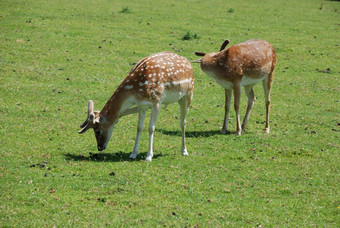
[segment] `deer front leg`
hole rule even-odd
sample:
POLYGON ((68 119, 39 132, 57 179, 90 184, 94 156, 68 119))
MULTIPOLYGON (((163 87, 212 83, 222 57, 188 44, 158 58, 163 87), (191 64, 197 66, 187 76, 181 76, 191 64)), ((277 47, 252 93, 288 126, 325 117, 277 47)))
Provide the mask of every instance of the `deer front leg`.
POLYGON ((137 134, 135 144, 133 151, 130 155, 129 158, 131 159, 135 159, 137 157, 139 150, 139 145, 143 129, 144 122, 146 113, 146 109, 141 107, 138 111, 139 113, 138 123, 137 130, 137 134))
POLYGON ((245 132, 246 127, 250 114, 252 108, 255 102, 255 97, 252 86, 245 86, 245 92, 248 98, 248 103, 247 110, 245 116, 243 120, 242 127, 242 132, 245 132))
POLYGON ((236 122, 237 126, 236 129, 236 133, 237 135, 241 135, 241 126, 240 122, 239 107, 240 103, 241 89, 240 83, 236 83, 238 84, 235 84, 233 89, 234 91, 234 107, 236 114, 236 122))
POLYGON ((223 134, 225 134, 227 133, 228 125, 228 121, 230 109, 231 100, 232 94, 232 90, 230 89, 225 89, 225 114, 222 128, 220 132, 223 134))
POLYGON ((151 109, 151 114, 149 128, 149 148, 147 154, 146 161, 152 161, 153 153, 153 140, 155 128, 156 123, 160 109, 160 104, 158 103, 155 104, 154 103, 151 109))

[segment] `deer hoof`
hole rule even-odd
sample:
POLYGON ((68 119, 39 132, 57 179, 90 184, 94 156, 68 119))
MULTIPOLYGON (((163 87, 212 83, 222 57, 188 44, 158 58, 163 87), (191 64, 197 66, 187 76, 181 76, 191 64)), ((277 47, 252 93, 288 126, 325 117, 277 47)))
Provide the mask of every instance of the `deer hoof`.
POLYGON ((188 150, 184 150, 183 152, 182 150, 182 155, 185 156, 189 156, 189 155, 187 151, 188 150))
POLYGON ((150 156, 146 158, 145 161, 150 162, 152 161, 152 157, 150 156))
POLYGON ((241 126, 242 132, 245 132, 246 130, 246 126, 244 125, 241 126))
POLYGON ((225 129, 221 129, 220 132, 222 134, 227 134, 227 130, 225 129))
POLYGON ((134 159, 132 160, 136 159, 136 158, 138 154, 136 153, 131 153, 129 157, 129 159, 134 159))

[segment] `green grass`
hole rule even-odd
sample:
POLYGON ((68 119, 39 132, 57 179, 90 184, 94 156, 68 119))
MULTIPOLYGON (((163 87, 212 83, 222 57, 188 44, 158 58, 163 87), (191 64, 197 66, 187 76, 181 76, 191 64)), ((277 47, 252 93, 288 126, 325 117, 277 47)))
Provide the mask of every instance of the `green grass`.
MULTIPOLYGON (((0 5, 0 106, 2 120, 0 126, 1 141, 0 172, 0 226, 4 227, 121 226, 143 226, 210 227, 222 226, 309 227, 339 227, 340 198, 339 189, 339 138, 340 134, 339 47, 339 2, 314 0, 260 1, 106 1, 11 1, 1 0, 0 5), (231 39, 231 45, 253 38, 267 39, 276 49, 278 58, 272 94, 271 133, 267 135, 263 133, 265 114, 262 86, 254 87, 257 99, 250 118, 247 132, 239 137, 235 135, 235 113, 231 111, 230 128, 233 134, 223 135, 218 134, 223 118, 224 91, 220 86, 200 70, 199 65, 194 65, 195 81, 194 99, 187 120, 187 146, 190 157, 180 156, 179 106, 174 104, 161 111, 156 128, 154 147, 155 157, 151 163, 143 162, 148 146, 148 131, 143 132, 138 160, 130 162, 128 157, 133 148, 138 116, 126 116, 117 124, 107 150, 97 154, 95 140, 92 131, 78 136, 79 125, 85 120, 88 99, 93 99, 99 111, 136 62, 146 56, 159 51, 172 51, 195 61, 194 51, 212 52, 217 51, 225 38, 231 39), (201 39, 182 40, 187 31, 201 39)), ((242 116, 245 112, 246 96, 242 94, 242 116)))
POLYGON ((200 38, 196 33, 192 33, 189 31, 188 30, 184 36, 183 34, 182 40, 190 40, 199 39, 200 38))

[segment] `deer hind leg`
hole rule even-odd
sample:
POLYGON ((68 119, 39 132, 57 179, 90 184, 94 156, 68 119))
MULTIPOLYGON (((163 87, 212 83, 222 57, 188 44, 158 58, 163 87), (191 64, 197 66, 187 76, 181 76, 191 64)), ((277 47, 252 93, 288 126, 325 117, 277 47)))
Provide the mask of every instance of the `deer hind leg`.
POLYGON ((255 97, 254 93, 253 88, 252 86, 244 86, 245 92, 248 98, 248 104, 245 116, 243 120, 242 127, 242 132, 246 132, 245 131, 250 114, 252 108, 255 102, 255 97))
POLYGON ((241 91, 241 87, 240 83, 236 83, 238 84, 235 84, 233 89, 234 91, 234 107, 236 114, 236 123, 237 121, 236 133, 237 135, 241 135, 241 130, 242 132, 240 121, 239 109, 240 101, 241 91))
POLYGON ((155 129, 155 127, 157 120, 160 109, 160 103, 155 103, 154 105, 153 103, 151 110, 151 114, 149 126, 149 148, 147 154, 146 161, 152 161, 153 153, 153 141, 155 129))
POLYGON ((232 94, 232 90, 230 89, 225 89, 225 114, 222 128, 220 132, 223 134, 225 134, 227 133, 228 125, 228 121, 230 109, 231 100, 232 94))
POLYGON ((267 79, 263 80, 263 86, 265 98, 266 112, 266 118, 265 133, 269 133, 270 131, 269 123, 270 105, 270 96, 272 81, 267 79))
POLYGON ((131 159, 135 159, 137 157, 139 149, 139 145, 143 129, 144 123, 146 112, 146 108, 140 107, 138 109, 139 115, 138 119, 137 134, 135 144, 133 151, 130 155, 129 158, 131 159))
POLYGON ((186 122, 186 118, 189 108, 190 102, 191 104, 192 95, 190 95, 185 97, 184 97, 178 101, 178 102, 180 106, 180 123, 182 135, 181 144, 181 151, 182 155, 187 156, 188 156, 188 154, 185 143, 185 134, 186 122))

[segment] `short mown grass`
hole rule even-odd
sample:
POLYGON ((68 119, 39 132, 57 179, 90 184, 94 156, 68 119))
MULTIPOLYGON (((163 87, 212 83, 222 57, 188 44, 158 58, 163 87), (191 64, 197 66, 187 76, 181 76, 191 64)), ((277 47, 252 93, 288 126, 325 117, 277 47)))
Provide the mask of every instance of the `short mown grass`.
MULTIPOLYGON (((137 226, 214 227, 218 226, 251 227, 284 227, 339 226, 340 195, 339 190, 339 133, 340 129, 339 62, 339 2, 314 0, 260 1, 121 1, 10 1, 2 0, 0 5, 0 109, 2 120, 0 126, 1 141, 0 146, 0 227, 104 226, 121 227, 137 226), (187 119, 187 144, 189 157, 180 156, 179 106, 175 104, 160 112, 154 143, 154 160, 150 163, 144 161, 148 146, 148 131, 143 132, 139 155, 136 161, 129 161, 128 157, 133 148, 137 124, 137 115, 123 117, 117 125, 107 149, 102 153, 97 152, 93 132, 78 136, 79 125, 85 120, 88 99, 93 99, 99 111, 136 62, 146 56, 159 51, 173 51, 191 60, 196 60, 195 51, 216 52, 227 37, 232 45, 253 38, 267 39, 276 49, 278 58, 272 94, 271 133, 267 135, 263 133, 265 114, 262 86, 254 87, 257 99, 249 121, 247 132, 240 136, 235 135, 235 112, 230 113, 230 135, 219 134, 224 112, 224 91, 217 83, 202 72, 198 65, 194 65, 195 83, 194 97, 187 119), (195 33, 199 39, 182 39, 189 31, 191 38, 195 33)), ((243 116, 246 106, 246 98, 243 93, 241 102, 243 116)))

